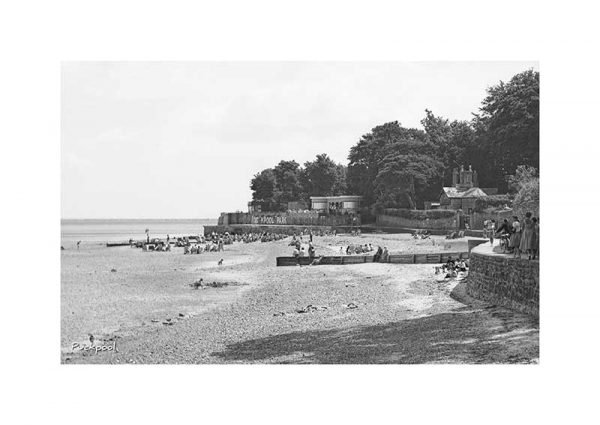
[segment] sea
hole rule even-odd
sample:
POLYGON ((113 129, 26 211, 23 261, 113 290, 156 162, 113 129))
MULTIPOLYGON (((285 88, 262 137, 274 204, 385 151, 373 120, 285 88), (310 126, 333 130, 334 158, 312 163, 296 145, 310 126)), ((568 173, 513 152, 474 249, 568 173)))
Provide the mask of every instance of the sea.
POLYGON ((81 245, 103 245, 107 242, 124 242, 130 239, 139 240, 146 239, 146 228, 151 238, 166 238, 167 234, 172 237, 204 234, 204 225, 217 225, 217 219, 61 219, 61 245, 72 245, 81 240, 81 245))

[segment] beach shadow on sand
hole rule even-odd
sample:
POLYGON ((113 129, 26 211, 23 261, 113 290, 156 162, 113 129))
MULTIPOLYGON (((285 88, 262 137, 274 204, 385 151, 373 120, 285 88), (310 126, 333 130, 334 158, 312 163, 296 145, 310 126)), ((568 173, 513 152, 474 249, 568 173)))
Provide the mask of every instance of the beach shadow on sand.
POLYGON ((211 354, 224 362, 273 363, 283 364, 294 363, 339 364, 400 364, 445 363, 475 364, 490 363, 537 363, 539 355, 539 332, 537 319, 501 307, 491 306, 476 308, 465 306, 448 313, 443 313, 373 326, 362 326, 337 329, 286 333, 259 339, 249 340, 229 345, 225 350, 211 354))

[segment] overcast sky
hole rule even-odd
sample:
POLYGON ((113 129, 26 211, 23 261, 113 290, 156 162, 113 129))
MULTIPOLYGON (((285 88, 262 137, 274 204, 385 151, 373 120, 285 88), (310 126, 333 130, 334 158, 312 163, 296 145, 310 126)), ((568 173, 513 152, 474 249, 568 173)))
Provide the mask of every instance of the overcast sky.
POLYGON ((87 63, 64 63, 62 67, 62 218, 216 218, 221 211, 245 210, 251 197, 249 182, 254 174, 285 159, 303 163, 325 152, 337 162, 346 164, 349 148, 374 126, 396 120, 405 126, 420 128, 425 108, 448 118, 469 120, 484 98, 486 88, 529 68, 538 69, 537 62, 335 63, 287 62, 239 62, 217 63, 127 62, 87 63))

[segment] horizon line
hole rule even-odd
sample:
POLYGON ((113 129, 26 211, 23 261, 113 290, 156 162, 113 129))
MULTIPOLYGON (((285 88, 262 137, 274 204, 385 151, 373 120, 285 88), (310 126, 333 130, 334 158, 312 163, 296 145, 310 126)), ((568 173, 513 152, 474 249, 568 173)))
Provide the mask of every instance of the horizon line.
POLYGON ((193 217, 186 218, 168 217, 156 217, 152 218, 144 217, 136 217, 138 218, 130 217, 61 217, 60 220, 214 220, 218 218, 200 217, 201 218, 193 217))

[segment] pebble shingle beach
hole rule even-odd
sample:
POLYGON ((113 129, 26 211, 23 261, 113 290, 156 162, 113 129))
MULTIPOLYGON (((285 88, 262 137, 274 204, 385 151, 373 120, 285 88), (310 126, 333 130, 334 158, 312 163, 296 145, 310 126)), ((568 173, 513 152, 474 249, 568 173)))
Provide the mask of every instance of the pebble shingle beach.
MULTIPOLYGON (((283 241, 227 245, 225 252, 184 255, 181 247, 169 252, 146 252, 130 247, 62 250, 62 314, 61 357, 63 363, 416 363, 536 363, 539 351, 539 325, 529 316, 469 299, 462 291, 462 282, 455 279, 440 279, 434 275, 434 265, 372 264, 329 266, 275 267, 275 257, 291 254, 290 238, 283 241), (116 352, 72 351, 72 343, 86 343, 90 335, 94 335, 95 344, 114 345, 116 352), (204 285, 196 290, 188 285, 203 278, 204 285), (216 265, 223 258, 223 266, 216 265)), ((408 235, 327 236, 314 238, 317 255, 335 255, 341 246, 359 243, 387 246, 391 253, 441 252, 446 241, 441 237, 425 240, 414 240, 408 235)), ((466 251, 466 240, 454 240, 449 250, 466 251)))

